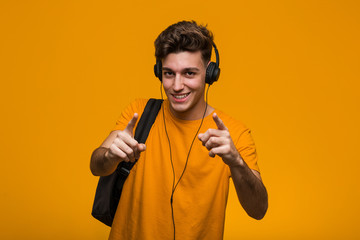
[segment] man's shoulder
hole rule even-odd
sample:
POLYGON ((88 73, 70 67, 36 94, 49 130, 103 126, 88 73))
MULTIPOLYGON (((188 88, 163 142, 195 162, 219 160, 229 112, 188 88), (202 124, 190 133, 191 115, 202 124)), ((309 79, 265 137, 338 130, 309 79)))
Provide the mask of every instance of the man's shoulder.
POLYGON ((123 112, 127 112, 131 113, 131 115, 136 112, 137 114, 138 112, 139 116, 141 115, 146 105, 149 100, 149 98, 136 98, 130 102, 125 108, 123 111, 123 112))
POLYGON ((140 108, 144 108, 149 99, 150 98, 137 98, 133 100, 132 100, 130 104, 131 107, 135 108, 139 109, 138 108, 142 109, 140 108))
POLYGON ((140 117, 145 107, 148 100, 149 99, 143 98, 137 98, 133 100, 123 109, 122 109, 121 113, 116 122, 116 126, 114 130, 121 130, 125 128, 130 120, 134 115, 134 113, 138 113, 139 117, 140 117))

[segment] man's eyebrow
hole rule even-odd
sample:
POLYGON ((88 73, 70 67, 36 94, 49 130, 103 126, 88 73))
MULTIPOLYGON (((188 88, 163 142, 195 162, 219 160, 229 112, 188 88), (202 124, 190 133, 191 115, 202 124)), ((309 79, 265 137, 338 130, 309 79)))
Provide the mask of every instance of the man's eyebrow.
MULTIPOLYGON (((200 71, 198 68, 194 67, 191 67, 183 69, 183 71, 200 71)), ((163 67, 162 69, 166 71, 174 71, 172 69, 167 67, 163 67)))
POLYGON ((185 68, 184 71, 194 71, 192 72, 196 71, 199 71, 199 69, 195 67, 191 67, 189 68, 185 68))

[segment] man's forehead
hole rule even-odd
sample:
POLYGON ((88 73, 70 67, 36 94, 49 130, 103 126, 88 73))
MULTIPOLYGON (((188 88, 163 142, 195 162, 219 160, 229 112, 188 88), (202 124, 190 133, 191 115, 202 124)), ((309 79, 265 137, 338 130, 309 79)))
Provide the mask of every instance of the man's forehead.
POLYGON ((193 52, 185 51, 181 51, 183 52, 171 53, 169 54, 164 58, 163 63, 163 68, 199 68, 204 67, 204 62, 203 64, 202 56, 200 51, 193 52))

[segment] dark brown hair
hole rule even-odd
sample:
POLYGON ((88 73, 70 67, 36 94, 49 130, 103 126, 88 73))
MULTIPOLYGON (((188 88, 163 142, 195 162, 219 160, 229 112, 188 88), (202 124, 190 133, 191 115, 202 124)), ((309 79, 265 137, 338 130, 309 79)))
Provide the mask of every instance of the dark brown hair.
POLYGON ((200 50, 202 55, 202 59, 205 65, 210 61, 211 57, 212 46, 213 40, 213 36, 212 32, 207 29, 206 26, 199 25, 194 21, 182 21, 171 25, 167 28, 159 35, 155 41, 155 56, 157 60, 161 60, 165 58, 168 54, 172 53, 176 53, 180 52, 185 51, 195 52, 200 50))

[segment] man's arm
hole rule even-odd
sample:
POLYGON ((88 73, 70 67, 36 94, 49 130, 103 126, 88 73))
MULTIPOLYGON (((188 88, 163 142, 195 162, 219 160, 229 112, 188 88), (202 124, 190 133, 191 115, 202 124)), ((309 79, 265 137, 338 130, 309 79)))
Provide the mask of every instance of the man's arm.
POLYGON ((199 134, 199 139, 209 151, 209 156, 214 157, 217 155, 221 157, 224 162, 229 166, 235 187, 240 203, 249 216, 259 220, 263 218, 268 208, 268 197, 266 189, 262 182, 260 175, 257 171, 250 169, 241 157, 234 144, 230 136, 230 134, 227 128, 219 117, 215 114, 213 114, 213 118, 218 128, 219 129, 209 129, 203 134, 199 134))
POLYGON ((243 208, 244 208, 248 215, 258 220, 262 219, 264 217, 268 207, 268 198, 267 191, 261 179, 259 172, 256 171, 249 168, 239 155, 240 158, 238 160, 239 164, 237 165, 230 166, 231 175, 234 183, 238 198, 243 208))
POLYGON ((105 176, 109 175, 114 172, 118 164, 122 161, 133 162, 140 157, 140 153, 146 149, 145 144, 140 144, 134 139, 133 132, 134 127, 138 118, 138 114, 136 112, 133 117, 129 122, 126 128, 122 131, 112 131, 99 148, 95 149, 91 156, 90 165, 91 172, 96 176, 105 176))

